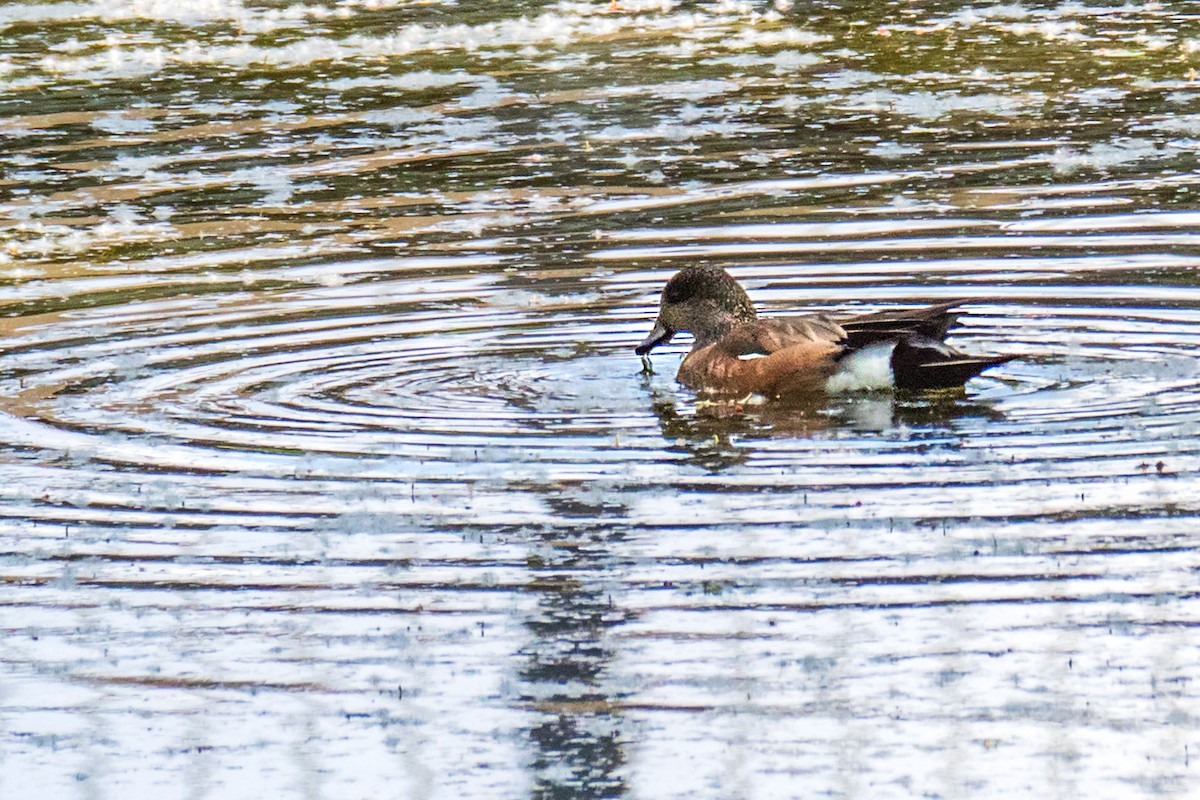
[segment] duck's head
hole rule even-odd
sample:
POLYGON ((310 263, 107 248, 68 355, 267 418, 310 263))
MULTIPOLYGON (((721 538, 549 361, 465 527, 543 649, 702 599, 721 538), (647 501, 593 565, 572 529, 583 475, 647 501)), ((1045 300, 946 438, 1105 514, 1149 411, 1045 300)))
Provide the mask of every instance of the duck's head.
POLYGON ((715 341, 729 331, 734 325, 755 320, 756 316, 754 308, 746 292, 724 269, 714 266, 695 266, 682 269, 668 281, 663 291, 658 315, 652 330, 634 350, 639 355, 644 355, 657 346, 668 342, 678 332, 691 332, 699 344, 715 341))

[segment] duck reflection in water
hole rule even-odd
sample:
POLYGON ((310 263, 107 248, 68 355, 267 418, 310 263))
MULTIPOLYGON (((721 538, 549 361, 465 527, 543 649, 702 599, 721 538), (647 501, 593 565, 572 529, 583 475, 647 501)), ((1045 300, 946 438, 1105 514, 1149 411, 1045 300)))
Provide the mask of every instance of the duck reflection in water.
POLYGON ((699 399, 694 403, 681 402, 673 396, 657 396, 652 403, 663 437, 673 444, 669 448, 683 453, 684 460, 712 471, 719 471, 745 463, 755 454, 755 443, 780 438, 811 438, 841 431, 880 433, 899 430, 952 430, 956 423, 968 418, 1001 419, 1003 415, 986 401, 973 401, 960 389, 934 392, 890 394, 878 392, 831 398, 765 402, 749 404, 723 399, 699 399))

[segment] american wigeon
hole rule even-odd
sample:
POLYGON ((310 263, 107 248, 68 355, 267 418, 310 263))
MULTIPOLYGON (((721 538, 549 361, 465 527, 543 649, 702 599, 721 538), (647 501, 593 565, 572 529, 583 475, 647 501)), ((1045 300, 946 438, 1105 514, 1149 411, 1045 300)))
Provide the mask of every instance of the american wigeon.
POLYGON ((944 344, 947 331, 958 320, 953 310, 962 300, 911 310, 887 311, 845 318, 814 314, 761 321, 744 289, 725 270, 713 265, 683 268, 666 284, 654 328, 634 351, 643 356, 681 331, 693 333, 695 342, 679 368, 678 380, 689 387, 739 395, 757 394, 769 397, 803 394, 893 388, 920 390, 958 387, 987 368, 1009 361, 1016 356, 971 356, 944 344))

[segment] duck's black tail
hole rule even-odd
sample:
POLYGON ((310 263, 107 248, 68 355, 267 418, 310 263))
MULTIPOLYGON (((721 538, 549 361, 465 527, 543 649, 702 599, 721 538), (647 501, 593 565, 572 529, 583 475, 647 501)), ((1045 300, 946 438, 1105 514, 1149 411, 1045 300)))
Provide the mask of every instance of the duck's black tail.
POLYGON ((972 356, 951 347, 938 339, 918 334, 911 334, 899 338, 891 356, 891 365, 895 384, 898 389, 915 390, 943 389, 961 386, 984 370, 1011 360, 1017 356, 972 356))

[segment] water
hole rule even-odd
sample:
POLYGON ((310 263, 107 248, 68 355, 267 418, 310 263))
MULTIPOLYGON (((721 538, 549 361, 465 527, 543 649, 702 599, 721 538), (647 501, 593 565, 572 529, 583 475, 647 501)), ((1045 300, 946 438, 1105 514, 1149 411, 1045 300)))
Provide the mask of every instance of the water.
POLYGON ((1138 6, 686 3, 277 3, 23 2, 0 7, 0 587, 0 791, 6 797, 1143 797, 1194 796, 1200 475, 1200 207, 1196 204, 1200 23, 1187 3, 1138 6), (803 308, 859 311, 971 297, 953 343, 971 352, 1016 355, 958 397, 846 397, 819 405, 712 406, 672 380, 687 337, 658 352, 648 376, 631 350, 649 328, 663 281, 686 262, 728 266, 768 315, 803 308))

